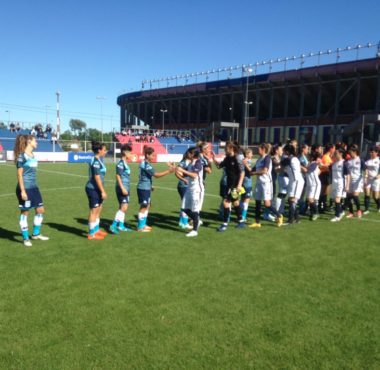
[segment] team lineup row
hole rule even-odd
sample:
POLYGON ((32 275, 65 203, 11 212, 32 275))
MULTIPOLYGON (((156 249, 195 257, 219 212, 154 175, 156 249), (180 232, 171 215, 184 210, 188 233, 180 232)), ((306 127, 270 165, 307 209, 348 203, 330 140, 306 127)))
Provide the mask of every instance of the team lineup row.
MULTIPOLYGON (((178 180, 178 190, 181 200, 179 227, 189 230, 187 237, 197 236, 199 227, 202 223, 200 216, 204 198, 206 177, 212 170, 212 162, 218 168, 223 170, 220 186, 221 205, 220 212, 223 221, 217 231, 223 232, 228 228, 232 206, 236 212, 237 220, 236 229, 246 227, 248 207, 251 197, 255 200, 255 222, 249 225, 250 228, 261 228, 262 207, 265 207, 265 217, 275 221, 278 226, 299 223, 299 213, 309 212, 311 220, 316 220, 320 212, 326 212, 328 195, 330 195, 330 203, 335 202, 335 216, 331 221, 336 222, 341 220, 347 208, 347 218, 354 218, 353 203, 356 207, 356 216, 360 218, 362 214, 359 196, 361 192, 365 192, 365 213, 368 212, 371 194, 380 210, 380 184, 378 148, 371 148, 368 161, 364 162, 360 159, 358 147, 353 145, 348 148, 343 144, 309 147, 303 144, 298 152, 297 142, 293 140, 283 146, 279 144, 273 146, 266 143, 259 145, 259 157, 254 164, 252 149, 241 150, 236 142, 227 142, 225 149, 225 158, 219 162, 207 143, 202 142, 195 147, 188 149, 180 163, 176 165, 169 163, 166 171, 156 172, 152 164, 154 149, 150 147, 144 147, 144 159, 139 166, 139 178, 137 186, 137 193, 139 205, 137 232, 152 232, 152 227, 147 224, 153 180, 174 173, 178 180), (288 221, 284 223, 283 216, 285 211, 286 199, 288 203, 288 221), (256 176, 255 187, 251 180, 256 176)), ((38 163, 33 153, 37 146, 36 137, 29 135, 17 135, 14 152, 18 179, 16 191, 21 213, 19 222, 24 244, 27 248, 32 245, 31 240, 49 240, 41 232, 44 210, 42 198, 36 182, 36 174, 38 163), (35 209, 32 237, 29 236, 28 219, 30 209, 35 209)), ((106 167, 102 160, 106 153, 106 146, 102 143, 92 142, 94 156, 89 165, 89 179, 85 188, 89 203, 88 232, 88 240, 102 240, 109 233, 99 228, 103 201, 108 198, 104 186, 106 167)), ((109 231, 114 234, 132 230, 125 226, 125 214, 128 208, 130 193, 130 177, 131 173, 128 163, 132 155, 132 148, 127 144, 121 147, 121 157, 116 166, 116 193, 119 206, 109 231)))

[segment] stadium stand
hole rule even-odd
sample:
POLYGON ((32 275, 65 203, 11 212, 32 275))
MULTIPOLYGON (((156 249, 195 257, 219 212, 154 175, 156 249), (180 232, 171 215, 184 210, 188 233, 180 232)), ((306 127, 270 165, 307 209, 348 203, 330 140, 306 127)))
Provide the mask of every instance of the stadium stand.
MULTIPOLYGON (((31 130, 21 130, 17 132, 13 132, 7 129, 0 129, 0 140, 3 146, 4 150, 9 151, 13 150, 16 137, 20 134, 29 135, 31 130)), ((43 139, 37 138, 38 146, 36 152, 61 152, 63 151, 61 147, 57 142, 54 146, 49 133, 47 139, 43 139)))

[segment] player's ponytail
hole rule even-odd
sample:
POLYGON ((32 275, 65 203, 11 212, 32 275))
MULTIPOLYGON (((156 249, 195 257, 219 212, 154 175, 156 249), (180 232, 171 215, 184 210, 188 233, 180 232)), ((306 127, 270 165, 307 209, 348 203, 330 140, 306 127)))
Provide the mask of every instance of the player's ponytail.
POLYGON ((24 152, 26 148, 28 135, 19 134, 16 138, 14 148, 14 161, 16 162, 20 154, 24 152))

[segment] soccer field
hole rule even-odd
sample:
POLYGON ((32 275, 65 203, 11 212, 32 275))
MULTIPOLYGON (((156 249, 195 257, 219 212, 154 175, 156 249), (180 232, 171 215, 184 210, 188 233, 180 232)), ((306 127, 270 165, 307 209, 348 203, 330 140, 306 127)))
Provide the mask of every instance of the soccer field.
MULTIPOLYGON (((336 225, 328 221, 333 215, 324 215, 314 223, 304 218, 299 225, 279 228, 265 221, 260 230, 234 229, 234 220, 226 233, 217 233, 220 171, 216 170, 207 180, 205 201, 202 216, 204 223, 197 238, 186 238, 184 231, 178 228, 179 198, 174 175, 156 180, 148 223, 154 227, 151 233, 134 232, 107 236, 104 241, 87 241, 88 204, 84 189, 87 178, 87 164, 42 164, 38 168, 38 182, 44 200, 46 211, 42 232, 51 238, 49 242, 33 241, 33 248, 24 248, 18 226, 18 207, 15 195, 16 173, 14 164, 0 164, 1 191, 0 256, 0 369, 123 369, 127 368, 220 369, 375 369, 380 367, 380 309, 380 270, 379 245, 380 215, 374 210, 362 219, 345 219, 336 225)), ((103 227, 108 228, 117 210, 117 203, 114 191, 114 164, 107 164, 106 188, 109 198, 105 203, 102 218, 103 227)), ((132 184, 130 208, 125 222, 136 229, 137 201, 136 186, 132 184)), ((138 173, 136 165, 132 165, 132 183, 136 183, 138 173)), ((248 214, 252 222, 252 208, 248 214)))

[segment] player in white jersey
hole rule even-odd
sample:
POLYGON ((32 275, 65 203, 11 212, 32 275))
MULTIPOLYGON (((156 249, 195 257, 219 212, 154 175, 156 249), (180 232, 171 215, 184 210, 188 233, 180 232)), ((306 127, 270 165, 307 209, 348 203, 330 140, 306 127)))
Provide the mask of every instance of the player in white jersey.
POLYGON ((282 166, 287 174, 289 178, 288 192, 289 210, 289 217, 288 224, 293 224, 299 222, 299 216, 297 207, 297 203, 301 196, 304 185, 304 180, 301 171, 301 167, 299 159, 296 156, 296 149, 291 145, 286 145, 284 149, 284 154, 288 156, 282 162, 282 166))
POLYGON ((308 203, 310 207, 310 220, 315 221, 318 217, 318 201, 320 196, 321 190, 321 182, 319 176, 320 172, 319 165, 319 161, 320 157, 319 153, 314 152, 311 156, 311 162, 307 165, 306 180, 306 198, 308 203))
POLYGON ((203 172, 204 167, 203 167, 199 151, 191 148, 188 155, 192 162, 187 166, 187 170, 181 167, 177 167, 176 172, 177 176, 182 178, 186 177, 188 180, 188 186, 186 191, 182 200, 182 211, 186 213, 193 222, 193 230, 186 234, 187 237, 194 237, 198 235, 199 222, 200 220, 199 216, 202 206, 204 193, 203 172))
POLYGON ((365 162, 365 174, 364 178, 365 192, 365 209, 364 214, 369 214, 370 196, 372 192, 372 196, 376 203, 378 212, 380 212, 380 184, 379 163, 380 165, 379 151, 376 147, 372 147, 369 152, 371 157, 365 162))
POLYGON ((342 206, 342 199, 346 197, 345 186, 345 178, 347 175, 347 168, 344 160, 345 152, 342 148, 338 148, 334 153, 334 162, 331 167, 332 179, 332 183, 330 197, 334 200, 335 204, 335 217, 331 219, 331 222, 337 222, 341 220, 344 216, 344 212, 342 206))
POLYGON ((254 170, 250 173, 257 176, 256 187, 255 185, 254 196, 256 201, 255 218, 255 222, 248 227, 253 228, 260 228, 261 226, 260 217, 261 219, 261 207, 263 201, 268 213, 275 214, 278 226, 281 226, 283 222, 283 216, 272 206, 271 202, 273 198, 272 171, 272 161, 270 155, 269 155, 271 148, 270 144, 262 143, 264 144, 259 145, 259 154, 260 156, 255 165, 254 170))
POLYGON ((354 218, 353 207, 352 201, 354 202, 357 209, 356 217, 361 218, 362 214, 360 207, 360 203, 359 196, 363 189, 363 176, 362 178, 363 164, 361 159, 359 156, 359 149, 357 145, 353 145, 349 148, 349 152, 351 159, 347 161, 347 170, 348 174, 346 187, 349 211, 349 214, 345 217, 350 218, 354 218))

